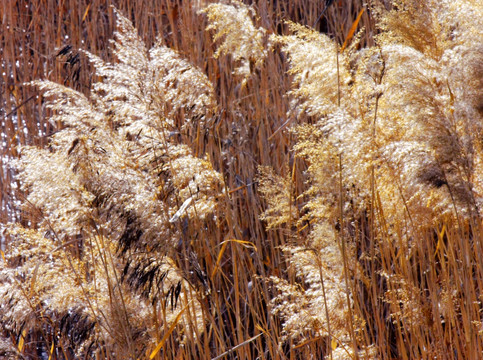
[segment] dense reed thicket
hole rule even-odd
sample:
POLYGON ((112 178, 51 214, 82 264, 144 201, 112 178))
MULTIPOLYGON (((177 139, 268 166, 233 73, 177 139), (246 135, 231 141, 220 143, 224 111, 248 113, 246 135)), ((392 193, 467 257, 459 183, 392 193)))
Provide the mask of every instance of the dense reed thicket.
POLYGON ((260 0, 250 5, 235 1, 219 3, 170 1, 134 2, 123 0, 108 6, 100 2, 5 2, 0 7, 2 54, 2 235, 0 267, 0 357, 11 359, 429 359, 477 359, 483 356, 483 237, 480 209, 483 198, 483 96, 483 6, 477 1, 396 0, 391 2, 334 1, 317 23, 325 2, 260 0))

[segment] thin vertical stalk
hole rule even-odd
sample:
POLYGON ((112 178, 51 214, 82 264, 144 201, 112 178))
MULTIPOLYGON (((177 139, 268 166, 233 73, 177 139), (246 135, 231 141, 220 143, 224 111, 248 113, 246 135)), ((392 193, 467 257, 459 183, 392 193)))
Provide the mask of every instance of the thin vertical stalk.
MULTIPOLYGON (((352 305, 350 299, 349 291, 348 266, 346 246, 344 234, 344 225, 343 205, 344 201, 343 192, 343 178, 342 155, 342 150, 340 147, 338 156, 339 178, 339 223, 340 227, 339 240, 343 261, 344 275, 344 279, 346 290, 346 298, 349 315, 349 319, 350 335, 355 359, 359 359, 356 342, 353 321, 352 305)), ((339 53, 339 45, 335 39, 336 53, 337 75, 337 98, 338 106, 340 109, 341 103, 340 74, 339 53)), ((340 121, 339 124, 339 134, 341 133, 340 126, 340 121)))

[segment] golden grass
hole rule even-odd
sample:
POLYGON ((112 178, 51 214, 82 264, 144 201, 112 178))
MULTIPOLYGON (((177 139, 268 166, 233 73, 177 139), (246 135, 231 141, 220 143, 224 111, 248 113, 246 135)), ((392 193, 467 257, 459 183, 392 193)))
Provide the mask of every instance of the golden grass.
MULTIPOLYGON (((237 78, 233 73, 240 65, 235 56, 215 56, 223 37, 212 42, 213 31, 204 31, 209 22, 196 1, 166 0, 145 1, 119 0, 111 3, 131 21, 148 48, 156 43, 156 37, 202 71, 213 85, 217 105, 206 127, 195 124, 171 135, 221 175, 224 187, 217 201, 223 210, 219 223, 201 220, 183 223, 183 211, 171 217, 170 226, 182 237, 167 261, 170 274, 157 273, 165 283, 153 300, 149 317, 137 314, 137 295, 145 288, 133 286, 118 261, 143 258, 129 249, 118 259, 119 250, 107 242, 110 234, 85 235, 83 249, 77 238, 65 242, 56 234, 30 234, 30 238, 47 237, 38 255, 46 259, 51 252, 60 271, 67 273, 65 283, 78 286, 70 298, 94 299, 85 311, 106 320, 90 350, 75 349, 75 341, 90 331, 90 318, 71 313, 60 319, 45 311, 40 300, 42 268, 33 267, 29 283, 19 291, 29 300, 21 306, 30 312, 19 323, 1 317, 0 358, 75 359, 78 351, 86 358, 109 359, 145 358, 156 359, 312 359, 477 359, 483 355, 482 294, 483 278, 481 222, 475 200, 465 196, 479 186, 478 163, 468 167, 461 147, 458 156, 441 152, 438 165, 447 172, 421 173, 421 183, 433 186, 423 195, 408 189, 408 177, 398 165, 384 159, 381 145, 409 138, 415 133, 401 125, 399 129, 384 128, 390 118, 404 124, 404 113, 393 110, 381 93, 363 93, 364 102, 345 89, 351 74, 337 68, 336 86, 327 89, 334 94, 333 108, 347 107, 368 116, 361 121, 366 143, 352 142, 372 156, 355 180, 350 171, 358 161, 326 141, 326 128, 319 128, 319 120, 327 116, 314 110, 296 114, 287 93, 302 97, 305 78, 293 83, 298 74, 287 62, 288 53, 279 51, 289 40, 282 40, 266 53, 263 63, 247 62, 249 73, 237 78), (87 273, 96 278, 107 277, 105 306, 92 289, 85 288, 87 273), (96 266, 81 262, 84 248, 101 259, 96 266), (135 324, 135 320, 150 318, 151 325, 135 324), (467 191, 462 186, 468 183, 475 187, 467 191), (302 124, 295 132, 288 130, 302 124)), ((33 145, 48 149, 51 136, 63 127, 47 121, 53 112, 47 109, 36 88, 23 85, 37 79, 50 80, 89 95, 92 84, 100 80, 80 48, 111 62, 116 60, 107 42, 113 38, 116 18, 113 9, 100 0, 35 1, 3 1, 0 5, 0 97, 2 125, 2 156, 0 197, 2 225, 15 221, 33 230, 43 220, 33 207, 21 208, 16 201, 26 199, 7 161, 19 157, 19 145, 33 145)), ((328 35, 326 42, 334 45, 331 59, 335 64, 336 46, 346 50, 340 56, 375 45, 376 28, 374 14, 384 13, 384 2, 374 2, 374 8, 365 9, 360 1, 340 0, 331 5, 315 29, 328 35)), ((325 2, 260 0, 253 3, 254 27, 267 29, 260 46, 267 45, 269 36, 305 31, 284 21, 313 25, 325 2)), ((434 37, 437 19, 420 33, 404 22, 411 10, 398 20, 396 12, 385 18, 382 28, 396 29, 382 41, 404 41, 432 60, 437 62, 448 39, 434 37)), ((1 237, 2 268, 20 266, 22 254, 29 254, 28 243, 17 247, 15 230, 1 237)), ((364 62, 354 73, 373 63, 372 80, 380 86, 388 76, 381 64, 388 53, 378 49, 361 55, 364 62)), ((436 151, 445 148, 437 134, 446 124, 431 124, 417 130, 435 135, 427 143, 436 151)), ((453 86, 417 79, 422 90, 434 86, 454 104, 453 86)), ((199 209, 180 195, 178 209, 184 203, 197 219, 199 209)), ((415 96, 409 101, 436 109, 440 106, 415 96)), ((177 159, 170 159, 166 179, 174 176, 177 159)), ((145 244, 144 253, 162 252, 155 245, 145 244)), ((477 71, 465 82, 477 89, 477 71)), ((319 41, 309 32, 299 36, 304 41, 319 41)), ((69 151, 74 157, 82 144, 79 140, 69 151)), ((475 44, 473 59, 481 61, 481 52, 475 44)), ((176 126, 181 126, 183 114, 174 115, 176 126)), ((455 120, 454 131, 460 135, 462 124, 455 120)), ((474 152, 479 155, 483 146, 475 141, 474 152)), ((465 130, 479 135, 478 126, 465 130)), ((459 112, 461 118, 477 115, 459 112)), ((416 24, 424 24, 424 13, 416 24)), ((340 59, 342 67, 351 62, 340 59)))

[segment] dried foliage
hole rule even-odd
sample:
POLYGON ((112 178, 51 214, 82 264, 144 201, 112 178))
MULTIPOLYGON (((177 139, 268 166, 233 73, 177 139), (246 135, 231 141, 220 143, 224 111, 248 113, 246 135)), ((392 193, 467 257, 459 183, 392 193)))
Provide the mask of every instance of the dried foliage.
MULTIPOLYGON (((294 75, 293 88, 289 93, 293 116, 309 115, 316 121, 314 125, 303 125, 293 129, 299 140, 294 148, 297 155, 308 161, 309 189, 302 195, 308 200, 303 207, 305 214, 300 218, 299 229, 308 221, 312 230, 301 249, 300 234, 294 234, 294 244, 286 250, 301 288, 280 280, 271 280, 281 294, 272 301, 274 313, 282 316, 285 332, 303 342, 315 336, 327 336, 329 320, 333 326, 329 337, 346 340, 345 349, 354 356, 366 356, 362 344, 379 346, 378 357, 397 356, 428 358, 449 351, 440 334, 448 332, 448 320, 456 315, 447 306, 455 306, 458 296, 438 300, 431 292, 457 291, 462 281, 470 288, 476 302, 470 316, 476 324, 481 324, 481 309, 479 284, 483 273, 479 267, 481 190, 476 179, 480 178, 482 113, 478 109, 481 80, 469 80, 466 74, 481 72, 481 30, 477 36, 476 24, 481 22, 481 5, 462 2, 463 15, 455 4, 444 2, 424 2, 398 1, 389 13, 378 8, 382 30, 374 47, 340 52, 337 44, 326 36, 301 25, 288 24, 294 35, 271 37, 289 57, 290 73, 294 75), (451 262, 467 257, 459 271, 473 273, 471 281, 446 277, 445 284, 432 283, 448 276, 447 260, 451 262), (426 263, 420 259, 423 243, 433 259, 423 273, 413 274, 408 263, 426 263), (414 348, 412 343, 429 323, 433 331, 424 335, 430 338, 430 349, 414 348), (460 232, 459 246, 449 242, 445 229, 450 228, 460 232), (383 340, 375 328, 385 324, 388 334, 383 340), (348 310, 362 310, 359 316, 348 314, 348 310), (399 339, 409 339, 410 345, 401 343, 399 339), (369 298, 352 299, 357 295, 369 298), (326 292, 321 291, 325 281, 326 292)), ((266 180, 274 178, 271 173, 261 185, 270 207, 265 214, 270 226, 290 222, 281 209, 287 188, 266 180)), ((480 335, 472 339, 474 354, 479 353, 480 335)), ((294 205, 285 203, 286 210, 294 205)), ((460 267, 453 262, 452 269, 460 267)))
MULTIPOLYGON (((275 2, 259 0, 250 5, 237 1, 214 4, 163 2, 159 38, 144 41, 130 21, 114 9, 117 27, 111 58, 65 47, 56 50, 72 67, 71 87, 47 79, 28 82, 43 91, 46 101, 36 100, 50 122, 48 140, 43 146, 20 146, 6 156, 17 184, 2 193, 22 198, 20 207, 10 211, 12 223, 4 225, 9 242, 0 261, 0 355, 9 358, 114 358, 373 359, 477 359, 483 352, 483 278, 481 212, 483 197, 483 96, 483 7, 478 1, 372 1, 364 8, 356 1, 315 2, 275 2), (96 71, 88 91, 80 92, 76 81, 83 78, 78 58, 87 58, 96 71), (315 29, 310 28, 326 4, 331 3, 315 29), (348 47, 346 41, 357 27, 359 31, 348 47)), ((20 144, 8 128, 2 136, 20 144)), ((15 127, 28 116, 17 111, 15 127)), ((143 24, 131 9, 136 25, 143 24)), ((155 25, 138 29, 150 33, 155 25)))
POLYGON ((267 39, 266 30, 262 28, 256 28, 251 19, 254 13, 253 9, 238 1, 234 1, 231 5, 227 5, 219 3, 209 5, 201 13, 206 13, 209 20, 209 25, 205 30, 214 30, 213 42, 221 41, 214 55, 216 57, 223 55, 231 55, 234 61, 238 63, 235 67, 234 74, 242 77, 244 83, 253 70, 261 66, 267 54, 267 39))
MULTIPOLYGON (((175 123, 183 114, 181 132, 192 126, 201 126, 216 104, 212 87, 206 77, 195 67, 171 50, 160 44, 148 51, 128 20, 118 13, 118 30, 114 50, 119 62, 111 64, 89 54, 102 81, 94 85, 90 98, 74 90, 49 81, 33 82, 52 100, 46 104, 53 111, 52 122, 63 126, 51 138, 49 149, 24 147, 16 164, 19 179, 26 194, 25 208, 39 214, 36 230, 28 230, 19 225, 9 231, 16 244, 3 263, 1 294, 5 301, 1 314, 5 326, 14 332, 52 331, 61 333, 59 344, 65 352, 71 352, 77 357, 104 353, 125 353, 134 358, 144 354, 157 335, 158 327, 179 323, 182 329, 178 331, 181 341, 189 326, 187 318, 201 317, 200 299, 191 289, 183 274, 173 260, 190 246, 181 244, 194 236, 188 229, 192 222, 216 222, 222 208, 217 204, 224 188, 222 176, 214 170, 209 161, 195 157, 187 146, 178 142, 170 134, 176 130, 175 123), (180 319, 180 308, 188 308, 180 319)), ((203 332, 203 320, 198 319, 196 331, 203 332)), ((206 289, 200 288, 198 293, 201 297, 206 289)))

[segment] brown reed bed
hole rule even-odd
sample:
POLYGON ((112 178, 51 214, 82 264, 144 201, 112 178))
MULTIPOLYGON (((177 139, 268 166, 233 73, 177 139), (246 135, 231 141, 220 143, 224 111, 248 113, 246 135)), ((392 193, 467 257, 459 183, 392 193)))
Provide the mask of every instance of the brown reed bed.
MULTIPOLYGON (((255 35, 261 30, 263 61, 236 55, 234 48, 215 56, 226 38, 212 39, 219 28, 206 31, 211 16, 199 12, 209 2, 129 1, 5 1, 0 6, 2 157, 1 223, 18 222, 24 227, 3 232, 2 241, 2 296, 1 311, 0 357, 34 359, 119 358, 232 359, 478 359, 482 353, 481 285, 482 279, 479 203, 479 161, 482 147, 479 141, 481 53, 472 19, 481 18, 481 6, 461 0, 464 12, 446 27, 438 27, 437 16, 449 22, 455 8, 430 2, 399 1, 392 13, 387 2, 334 1, 313 32, 285 21, 312 26, 324 7, 323 1, 256 1, 248 13, 255 35), (103 78, 80 48, 115 64, 123 62, 110 45, 118 18, 112 5, 131 22, 149 50, 158 40, 193 65, 211 84, 216 105, 164 107, 160 118, 171 117, 175 123, 155 129, 160 146, 150 145, 144 129, 133 134, 116 107, 91 136, 81 126, 62 123, 61 108, 48 109, 37 88, 24 84, 40 79, 57 82, 91 97, 92 86, 103 78), (71 163, 80 186, 69 191, 94 194, 86 206, 89 214, 75 234, 59 218, 49 218, 47 203, 34 203, 20 183, 28 183, 33 194, 37 157, 20 148, 25 144, 49 150, 43 156, 46 165, 56 153, 69 173, 71 163), (441 56, 458 34, 468 54, 460 77, 450 73, 441 56), (144 207, 152 210, 147 216, 134 195, 126 205, 112 188, 119 185, 119 194, 133 195, 141 182, 156 195, 144 198, 144 207), (302 66, 310 52, 296 54, 296 38, 318 49, 312 64, 302 66), (110 154, 125 158, 124 173, 111 167, 110 154), (19 178, 9 164, 23 152, 19 178), (412 148, 395 160, 413 138, 425 152, 412 148), (249 66, 246 78, 234 76, 245 60, 249 66), (185 205, 192 211, 187 217, 175 211, 185 205), (116 181, 128 173, 134 180, 116 181), (410 66, 422 68, 415 76, 410 66), (415 117, 405 117, 409 107, 415 117), (356 36, 350 48, 349 34, 356 36)), ((52 199, 64 188, 62 174, 44 166, 53 187, 52 199)), ((181 83, 187 64, 170 69, 181 83)), ((106 107, 120 98, 97 92, 106 107)), ((199 91, 196 83, 186 87, 186 93, 199 91)), ((62 89, 57 95, 74 96, 62 89)))

